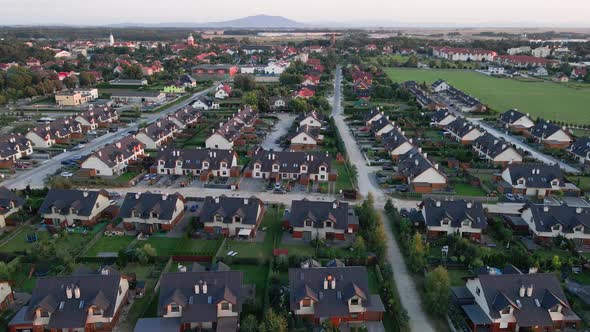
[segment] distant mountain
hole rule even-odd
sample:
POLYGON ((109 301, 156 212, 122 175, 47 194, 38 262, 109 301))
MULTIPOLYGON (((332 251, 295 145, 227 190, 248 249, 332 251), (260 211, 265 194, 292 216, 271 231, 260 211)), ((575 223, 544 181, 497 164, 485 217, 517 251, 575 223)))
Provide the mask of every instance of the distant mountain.
POLYGON ((123 28, 124 27, 169 27, 192 28, 253 28, 257 29, 268 28, 274 29, 287 28, 301 28, 310 27, 305 24, 288 19, 280 16, 256 15, 232 20, 215 22, 203 23, 174 22, 166 23, 123 23, 108 25, 111 27, 123 28))

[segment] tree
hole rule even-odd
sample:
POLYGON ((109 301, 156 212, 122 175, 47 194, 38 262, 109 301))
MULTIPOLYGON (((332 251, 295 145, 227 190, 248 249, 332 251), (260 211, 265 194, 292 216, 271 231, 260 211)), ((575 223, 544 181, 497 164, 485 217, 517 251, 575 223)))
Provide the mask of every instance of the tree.
POLYGON ((16 271, 20 264, 20 259, 21 258, 17 257, 7 263, 3 262, 0 262, 0 278, 4 280, 9 280, 14 279, 14 275, 16 271))
POLYGON ((425 284, 425 304, 428 311, 437 316, 444 317, 448 311, 448 304, 450 293, 450 279, 447 271, 443 266, 439 266, 426 275, 425 284))
POLYGON ((389 197, 389 200, 388 198, 384 207, 385 211, 388 212, 392 212, 394 210, 394 206, 391 199, 389 197))
POLYGON ((558 255, 554 255, 551 261, 551 267, 553 270, 554 271, 560 271, 563 263, 558 255))
POLYGON ((411 55, 406 62, 404 66, 407 67, 416 68, 418 65, 418 60, 416 56, 415 55, 411 55))
POLYGON ((78 83, 78 79, 74 76, 68 76, 63 80, 63 84, 69 89, 72 89, 76 87, 78 83))
POLYGON ((256 84, 255 79, 253 75, 243 74, 239 74, 234 76, 234 87, 242 90, 247 92, 250 91, 254 90, 256 88, 256 84))
POLYGON ((355 253, 359 258, 364 256, 366 252, 366 245, 364 239, 361 235, 358 235, 355 240, 352 247, 355 253))
POLYGON ((286 332, 288 328, 288 324, 286 318, 274 312, 272 308, 267 310, 264 316, 264 321, 260 323, 258 331, 263 332, 286 332))
POLYGON ((146 244, 136 252, 139 260, 142 264, 146 264, 147 263, 153 258, 157 256, 157 252, 155 248, 153 248, 150 244, 146 244))
POLYGON ((294 112, 300 112, 302 113, 307 111, 307 101, 302 98, 292 98, 289 102, 289 108, 294 112))
POLYGON ((256 91, 245 92, 242 98, 242 104, 244 105, 248 105, 254 108, 257 108, 258 104, 258 95, 256 92, 256 91))
POLYGON ((242 321, 240 327, 240 331, 243 332, 257 332, 258 330, 258 321, 254 315, 250 314, 249 313, 242 321))
POLYGON ((410 267, 413 272, 418 272, 422 270, 426 265, 426 247, 424 244, 422 236, 420 233, 416 232, 412 238, 409 249, 409 255, 410 267))
POLYGON ((126 78, 131 79, 139 79, 143 78, 143 72, 140 66, 135 64, 134 65, 126 66, 124 69, 123 74, 126 78))
POLYGON ((80 72, 79 79, 80 85, 84 87, 90 86, 96 83, 96 80, 95 75, 89 72, 82 72, 81 74, 80 72))

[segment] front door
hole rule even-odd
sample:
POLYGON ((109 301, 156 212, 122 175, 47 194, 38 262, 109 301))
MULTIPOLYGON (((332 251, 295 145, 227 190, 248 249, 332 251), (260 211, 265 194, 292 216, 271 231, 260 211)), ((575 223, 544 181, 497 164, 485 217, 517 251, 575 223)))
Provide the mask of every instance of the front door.
POLYGON ((311 241, 311 233, 312 235, 311 231, 304 231, 303 234, 303 240, 307 241, 311 241))

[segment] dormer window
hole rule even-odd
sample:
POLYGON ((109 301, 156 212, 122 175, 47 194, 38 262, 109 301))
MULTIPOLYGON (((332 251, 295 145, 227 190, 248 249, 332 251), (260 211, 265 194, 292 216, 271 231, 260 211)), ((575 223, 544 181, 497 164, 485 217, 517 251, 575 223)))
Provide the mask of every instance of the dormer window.
POLYGON ((552 226, 552 230, 559 231, 561 229, 561 225, 559 224, 555 224, 557 225, 552 226))
POLYGON ((301 306, 304 307, 310 307, 311 305, 311 300, 309 299, 303 299, 301 302, 301 306))
POLYGON ((307 166, 301 166, 301 172, 307 172, 307 166))
POLYGON ((255 164, 254 167, 256 169, 260 169, 261 167, 261 165, 259 164, 255 164))
POLYGON ((524 185, 525 183, 525 179, 518 179, 517 184, 520 185, 524 185))
POLYGON ((510 306, 505 307, 503 310, 502 308, 501 314, 505 315, 510 314, 511 309, 510 306))
POLYGON ((325 227, 330 228, 332 227, 332 222, 331 221, 327 221, 325 224, 325 227))
POLYGON ((577 225, 579 226, 574 227, 574 231, 577 232, 583 232, 583 228, 584 229, 582 225, 577 225))
POLYGON ((306 220, 305 222, 305 226, 307 227, 311 227, 313 226, 313 222, 310 220, 306 220))
POLYGON ((441 223, 443 225, 448 225, 450 224, 450 220, 448 218, 444 218, 441 223))
POLYGON ((96 316, 102 315, 102 310, 99 308, 93 308, 92 311, 93 315, 96 316))
POLYGON ((242 222, 242 218, 238 216, 234 216, 233 218, 233 222, 236 223, 240 223, 242 222))
POLYGON ((176 165, 180 167, 181 165, 182 167, 182 161, 178 161, 177 160, 176 165))
POLYGON ((559 180, 553 180, 552 182, 551 180, 551 185, 554 186, 559 186, 559 180))
POLYGON ((158 218, 159 216, 157 212, 152 211, 150 215, 151 215, 152 218, 158 218))
POLYGON ((325 166, 321 166, 320 168, 320 172, 326 172, 326 167, 325 166))
POLYGON ((133 210, 132 213, 132 217, 140 217, 140 215, 138 211, 137 210, 133 210))
POLYGON ((223 217, 220 215, 218 214, 214 216, 214 222, 221 222, 223 221, 223 217))
POLYGON ((230 307, 228 302, 222 302, 221 305, 221 310, 228 311, 226 310, 230 310, 230 307))
POLYGON ((470 226, 471 222, 472 221, 466 220, 465 219, 462 223, 462 226, 470 226))
POLYGON ((350 300, 350 304, 353 305, 359 305, 359 300, 358 298, 354 298, 350 300))
POLYGON ((558 304, 554 305, 556 306, 551 307, 549 311, 552 312, 556 313, 560 312, 561 306, 558 304))
POLYGON ((227 168, 227 163, 224 162, 220 164, 221 168, 227 168))
POLYGON ((170 311, 173 312, 178 312, 180 311, 180 307, 179 305, 175 303, 171 303, 170 306, 170 311))
POLYGON ((40 309, 39 312, 39 317, 44 318, 46 318, 50 316, 49 311, 48 311, 44 309, 40 309))
POLYGON ((279 169, 279 165, 277 164, 273 164, 273 168, 272 166, 273 171, 278 171, 279 169))
POLYGON ((203 162, 203 167, 204 169, 208 169, 209 167, 209 163, 207 162, 203 162))

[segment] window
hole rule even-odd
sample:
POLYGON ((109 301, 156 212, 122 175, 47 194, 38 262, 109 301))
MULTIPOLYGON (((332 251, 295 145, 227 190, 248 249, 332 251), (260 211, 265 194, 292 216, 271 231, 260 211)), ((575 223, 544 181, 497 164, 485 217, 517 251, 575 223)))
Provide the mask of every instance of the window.
POLYGON ((120 285, 118 289, 118 294, 121 295, 122 293, 122 289, 120 285))
POLYGON ((39 313, 39 316, 43 318, 45 318, 49 317, 49 312, 47 310, 41 309, 39 313))
POLYGON ((94 316, 97 316, 102 315, 102 310, 99 308, 93 308, 93 310, 92 311, 94 316))
POLYGON ((301 172, 307 172, 307 167, 306 166, 302 166, 301 168, 301 172))
POLYGON ((557 303, 556 305, 550 308, 550 312, 559 312, 560 307, 557 303))
POLYGON ((524 179, 520 179, 517 181, 518 185, 524 185, 525 184, 525 180, 524 179))
POLYGON ((442 221, 442 225, 448 225, 450 224, 450 220, 448 218, 444 218, 442 221))
POLYGON ((226 168, 227 166, 227 164, 225 163, 221 163, 220 167, 221 165, 221 168, 226 168))
POLYGON ((476 295, 479 296, 480 296, 481 292, 481 290, 478 286, 476 289, 476 295))
POLYGON ((510 313, 510 306, 508 306, 504 308, 501 312, 501 314, 505 315, 510 313))
POLYGON ((237 216, 234 216, 233 221, 233 222, 237 223, 241 223, 241 217, 237 216))
POLYGON ((351 298, 350 304, 353 305, 358 305, 359 303, 359 299, 355 298, 353 298, 352 300, 351 298))
POLYGON ((320 166, 320 172, 325 172, 326 171, 326 167, 322 166, 321 168, 320 166))
POLYGON ((552 226, 552 229, 555 230, 559 230, 561 229, 561 225, 559 224, 552 226))
POLYGON ((313 222, 310 220, 306 220, 305 222, 305 226, 310 227, 314 226, 313 225, 313 222))
POLYGON ((207 169, 209 167, 209 163, 207 162, 203 162, 203 168, 207 169))
POLYGON ((179 312, 180 310, 180 309, 179 305, 175 303, 171 303, 170 306, 170 311, 173 312, 179 312))
POLYGON ((332 227, 332 222, 329 221, 325 223, 325 226, 328 228, 332 227))
POLYGON ((260 169, 261 165, 259 164, 255 164, 254 167, 256 169, 260 169))
POLYGON ((223 220, 222 216, 220 215, 215 215, 214 217, 214 221, 217 222, 222 222, 223 220))
POLYGON ((229 303, 227 302, 222 302, 221 305, 221 310, 230 310, 229 305, 229 303))
POLYGON ((301 303, 301 306, 304 307, 310 307, 311 305, 311 300, 309 299, 303 299, 301 303))
POLYGON ((303 141, 307 141, 307 137, 303 137, 303 141))

